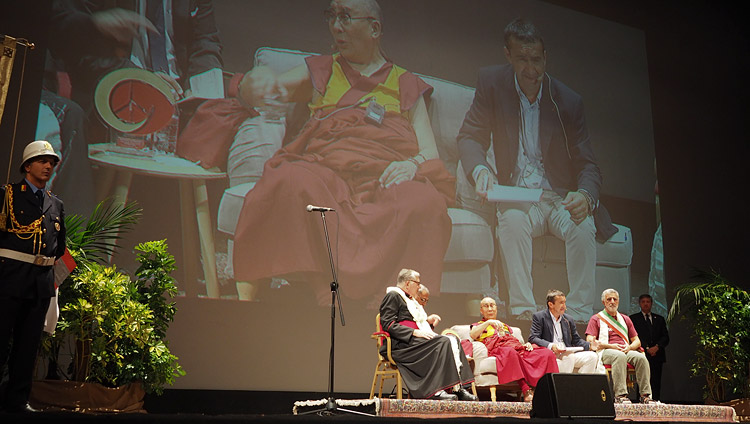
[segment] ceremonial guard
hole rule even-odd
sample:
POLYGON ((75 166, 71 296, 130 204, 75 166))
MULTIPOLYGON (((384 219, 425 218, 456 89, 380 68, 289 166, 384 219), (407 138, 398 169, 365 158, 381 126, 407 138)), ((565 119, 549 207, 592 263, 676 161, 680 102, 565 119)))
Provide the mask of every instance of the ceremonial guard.
POLYGON ((20 169, 25 178, 16 184, 6 184, 0 188, 0 197, 3 201, 0 211, 0 370, 7 362, 9 379, 0 406, 4 412, 35 412, 28 404, 35 361, 47 310, 51 299, 55 294, 53 266, 56 259, 61 257, 65 250, 65 232, 63 202, 49 191, 45 191, 45 186, 60 159, 48 141, 40 140, 28 143, 23 153, 23 163, 20 169))

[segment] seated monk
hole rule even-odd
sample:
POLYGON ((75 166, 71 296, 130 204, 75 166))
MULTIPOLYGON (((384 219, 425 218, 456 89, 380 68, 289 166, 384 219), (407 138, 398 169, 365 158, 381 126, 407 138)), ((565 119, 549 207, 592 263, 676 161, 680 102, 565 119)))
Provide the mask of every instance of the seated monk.
MULTIPOLYGON (((430 324, 440 322, 437 315, 428 316, 416 299, 421 279, 417 271, 403 268, 398 275, 396 287, 389 287, 380 307, 380 323, 382 329, 389 333, 392 342, 391 355, 397 365, 403 380, 412 398, 425 398, 439 400, 456 400, 475 401, 478 399, 466 390, 474 380, 472 371, 457 337, 450 335, 438 335, 432 329, 430 324), (453 391, 447 394, 446 389, 453 391)), ((387 345, 382 345, 381 354, 386 355, 387 345)))
POLYGON ((522 344, 512 333, 511 329, 507 325, 496 319, 497 315, 497 306, 494 299, 487 297, 480 302, 480 312, 483 318, 480 322, 472 324, 470 334, 473 340, 482 342, 487 348, 489 356, 494 356, 497 361, 497 370, 498 384, 503 384, 513 381, 517 381, 522 392, 524 402, 531 402, 533 398, 533 388, 545 373, 558 373, 558 367, 555 355, 551 350, 529 343, 522 344))
POLYGON ((444 257, 451 236, 451 222, 446 209, 455 199, 455 181, 439 158, 424 99, 433 89, 415 75, 389 61, 383 54, 380 44, 382 21, 378 4, 373 0, 333 0, 325 14, 337 51, 334 55, 309 56, 304 65, 277 76, 266 67, 257 67, 245 75, 240 85, 240 95, 249 105, 260 106, 267 97, 308 103, 310 117, 297 136, 267 161, 259 183, 246 195, 234 239, 234 278, 250 286, 244 298, 252 297, 256 286, 275 277, 304 282, 315 290, 320 305, 328 303, 331 278, 321 219, 306 213, 306 205, 313 204, 335 209, 330 237, 332 245, 338 248, 338 275, 348 297, 358 299, 368 297, 377 303, 388 282, 397 278, 394 271, 407 265, 427 270, 424 278, 440 282, 444 257))

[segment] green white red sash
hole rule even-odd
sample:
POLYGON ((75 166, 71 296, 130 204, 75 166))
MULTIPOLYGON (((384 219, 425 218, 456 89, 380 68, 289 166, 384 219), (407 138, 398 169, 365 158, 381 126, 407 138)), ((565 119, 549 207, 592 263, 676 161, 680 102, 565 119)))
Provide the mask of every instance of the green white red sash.
POLYGON ((598 313, 600 319, 600 323, 604 323, 606 325, 600 325, 599 342, 610 344, 608 329, 618 334, 627 345, 631 341, 629 340, 627 326, 623 317, 618 311, 616 319, 615 319, 604 310, 598 313))

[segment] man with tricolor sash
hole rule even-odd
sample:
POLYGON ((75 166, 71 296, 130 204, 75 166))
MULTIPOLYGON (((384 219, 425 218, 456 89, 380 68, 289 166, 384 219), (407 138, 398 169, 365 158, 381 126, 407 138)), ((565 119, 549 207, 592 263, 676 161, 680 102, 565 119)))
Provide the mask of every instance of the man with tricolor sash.
POLYGON ((599 341, 598 353, 603 364, 611 366, 611 377, 614 390, 615 402, 620 403, 630 403, 627 393, 626 381, 628 363, 635 367, 636 380, 639 390, 641 403, 653 403, 650 381, 650 369, 648 361, 641 348, 641 342, 630 318, 618 312, 619 300, 619 293, 613 289, 605 289, 602 294, 602 302, 604 306, 604 310, 592 316, 589 321, 586 331, 586 337, 589 342, 599 341))

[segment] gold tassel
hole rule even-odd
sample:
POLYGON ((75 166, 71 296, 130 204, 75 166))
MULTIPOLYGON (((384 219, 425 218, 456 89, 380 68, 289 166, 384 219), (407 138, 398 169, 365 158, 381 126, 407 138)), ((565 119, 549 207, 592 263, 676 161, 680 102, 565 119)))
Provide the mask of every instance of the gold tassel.
POLYGON ((4 188, 5 188, 4 197, 2 205, 0 209, 0 231, 7 231, 7 209, 9 201, 9 195, 10 197, 9 191, 13 188, 7 183, 4 188))

